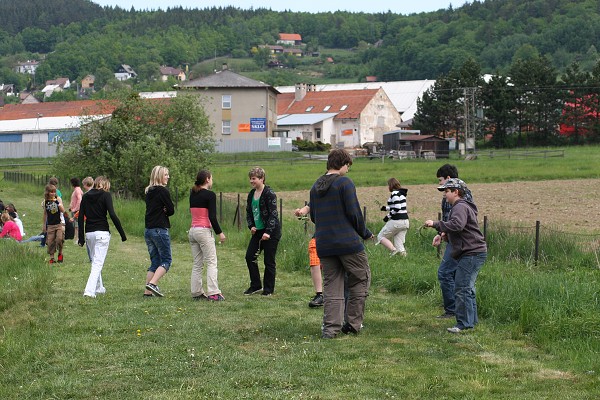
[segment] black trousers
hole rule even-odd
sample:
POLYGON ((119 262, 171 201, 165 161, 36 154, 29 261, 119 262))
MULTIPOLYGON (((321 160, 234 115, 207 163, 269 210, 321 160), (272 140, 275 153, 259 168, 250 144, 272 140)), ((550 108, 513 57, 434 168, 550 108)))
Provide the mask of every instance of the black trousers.
POLYGON ((264 292, 273 293, 275 288, 276 266, 276 254, 279 241, 278 239, 261 240, 263 234, 266 230, 257 230, 250 240, 245 257, 249 272, 250 280, 250 288, 257 290, 263 288, 264 292), (261 286, 261 279, 258 264, 261 258, 263 258, 265 267, 263 284, 261 286), (261 256, 256 257, 259 248, 262 249, 261 256))

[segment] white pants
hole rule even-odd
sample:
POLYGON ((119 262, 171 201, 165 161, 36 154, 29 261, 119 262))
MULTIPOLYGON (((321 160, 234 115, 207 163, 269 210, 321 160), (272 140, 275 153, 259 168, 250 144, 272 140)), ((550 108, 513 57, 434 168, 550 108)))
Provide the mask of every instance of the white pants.
POLYGON ((101 273, 108 249, 111 235, 108 231, 97 231, 86 233, 86 240, 88 244, 89 253, 91 260, 91 270, 84 292, 84 296, 96 297, 96 294, 102 294, 106 292, 105 288, 102 281, 101 273))
POLYGON ((206 228, 191 228, 189 232, 189 240, 191 247, 193 258, 193 264, 191 278, 191 290, 192 296, 198 296, 204 293, 202 275, 203 269, 203 265, 206 264, 207 283, 207 290, 205 294, 208 296, 221 293, 218 286, 218 278, 217 257, 215 244, 215 240, 212 229, 206 228))
POLYGON ((397 250, 401 252, 405 252, 405 248, 404 246, 406 234, 409 228, 409 220, 407 219, 393 220, 389 219, 386 223, 378 235, 378 239, 377 243, 381 242, 381 239, 385 237, 392 242, 397 250))

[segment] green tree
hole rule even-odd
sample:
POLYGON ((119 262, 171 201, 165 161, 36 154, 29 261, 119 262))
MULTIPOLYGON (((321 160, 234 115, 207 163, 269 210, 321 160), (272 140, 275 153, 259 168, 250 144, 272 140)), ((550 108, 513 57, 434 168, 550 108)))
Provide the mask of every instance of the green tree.
POLYGON ((484 132, 489 133, 493 135, 493 144, 495 148, 502 148, 508 146, 508 136, 514 126, 515 120, 514 108, 516 104, 516 100, 508 78, 497 74, 492 77, 488 83, 483 86, 482 93, 482 98, 484 106, 485 120, 484 132))
POLYGON ((111 117, 104 120, 89 118, 81 129, 81 133, 71 140, 64 142, 56 158, 55 167, 56 171, 69 176, 106 175, 111 179, 116 190, 124 190, 134 197, 141 197, 148 182, 148 177, 153 166, 162 165, 169 167, 171 176, 170 187, 182 191, 189 186, 199 168, 208 166, 211 154, 214 150, 214 141, 208 118, 200 104, 197 96, 181 93, 175 98, 167 100, 143 100, 131 92, 126 95, 122 94, 116 99, 101 104, 115 107, 111 117))

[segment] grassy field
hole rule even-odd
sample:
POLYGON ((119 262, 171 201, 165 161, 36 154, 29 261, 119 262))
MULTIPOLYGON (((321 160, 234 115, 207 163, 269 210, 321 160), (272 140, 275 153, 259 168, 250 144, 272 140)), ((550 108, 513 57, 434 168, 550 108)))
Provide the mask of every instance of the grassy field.
MULTIPOLYGON (((278 253, 278 277, 274 297, 242 296, 249 283, 244 258, 248 234, 232 225, 230 204, 223 222, 229 240, 218 248, 220 286, 227 301, 221 303, 193 302, 190 297, 191 252, 184 238, 190 220, 183 205, 172 219, 174 266, 160 284, 166 298, 142 298, 148 255, 143 239, 142 202, 116 201, 116 208, 130 239, 122 244, 114 234, 103 273, 107 294, 92 300, 81 296, 89 271, 85 250, 69 242, 65 250, 65 264, 49 267, 43 247, 0 240, 0 324, 0 398, 13 399, 190 399, 209 398, 232 399, 435 399, 594 399, 600 397, 600 308, 598 271, 593 253, 584 253, 561 237, 546 245, 554 249, 540 265, 532 265, 525 240, 508 231, 491 231, 492 250, 477 282, 480 323, 475 331, 456 336, 444 331, 453 322, 434 318, 441 312, 436 272, 439 261, 430 245, 432 231, 417 234, 418 221, 413 221, 407 240, 408 258, 391 260, 380 246, 366 245, 374 280, 366 309, 365 329, 359 335, 327 341, 320 340, 321 310, 306 307, 313 293, 307 264, 306 247, 311 231, 290 216, 284 215, 284 234, 278 253)), ((563 159, 453 161, 467 180, 480 182, 522 179, 598 178, 600 158, 598 148, 568 148, 563 159)), ((382 185, 388 175, 400 176, 406 184, 434 182, 435 169, 444 162, 359 160, 352 167, 351 176, 359 186, 382 185)), ((267 170, 267 182, 280 190, 306 189, 324 169, 324 162, 270 161, 262 164, 267 170)), ((0 181, 0 199, 17 203, 29 234, 41 229, 40 188, 0 181)), ((231 165, 215 165, 215 190, 244 193, 248 191, 247 171, 256 159, 231 165)))

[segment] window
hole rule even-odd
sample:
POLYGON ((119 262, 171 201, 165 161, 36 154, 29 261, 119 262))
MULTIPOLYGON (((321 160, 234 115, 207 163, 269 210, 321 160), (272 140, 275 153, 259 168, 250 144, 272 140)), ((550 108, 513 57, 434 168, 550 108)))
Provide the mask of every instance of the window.
POLYGON ((323 110, 324 112, 328 111, 331 107, 332 106, 328 105, 326 106, 325 106, 323 110))
POLYGON ((231 134, 231 121, 229 120, 223 120, 222 123, 222 133, 223 135, 227 135, 231 134))
POLYGON ((312 106, 310 106, 306 108, 305 112, 309 112, 313 110, 311 109, 315 108, 312 106))
POLYGON ((348 105, 343 105, 340 107, 340 111, 343 111, 347 109, 348 105))
POLYGON ((320 128, 317 128, 315 129, 316 139, 321 139, 321 130, 320 128))
POLYGON ((225 109, 231 109, 231 95, 222 95, 222 108, 225 109))

